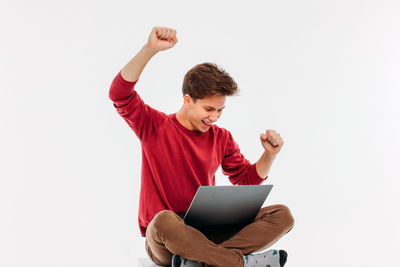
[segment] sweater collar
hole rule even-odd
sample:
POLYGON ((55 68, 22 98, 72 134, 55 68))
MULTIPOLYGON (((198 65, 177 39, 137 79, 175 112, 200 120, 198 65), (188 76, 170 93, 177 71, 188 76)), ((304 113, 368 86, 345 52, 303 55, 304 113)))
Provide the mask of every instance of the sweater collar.
POLYGON ((174 114, 171 114, 172 119, 179 128, 185 132, 191 135, 198 136, 203 136, 207 134, 211 129, 210 128, 207 132, 203 132, 195 130, 190 130, 188 129, 179 122, 176 117, 176 113, 172 113, 174 114))

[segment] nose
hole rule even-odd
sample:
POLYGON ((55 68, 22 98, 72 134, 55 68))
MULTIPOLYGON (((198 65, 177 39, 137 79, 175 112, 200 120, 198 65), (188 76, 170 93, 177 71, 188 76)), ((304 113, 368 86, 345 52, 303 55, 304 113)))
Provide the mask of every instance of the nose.
POLYGON ((218 118, 218 115, 215 113, 214 113, 210 116, 210 120, 213 122, 216 122, 218 118))

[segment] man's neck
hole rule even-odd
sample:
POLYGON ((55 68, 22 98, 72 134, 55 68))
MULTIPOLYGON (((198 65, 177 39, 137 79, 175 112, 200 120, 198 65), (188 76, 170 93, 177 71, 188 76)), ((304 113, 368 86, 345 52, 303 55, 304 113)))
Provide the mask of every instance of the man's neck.
POLYGON ((193 130, 189 123, 188 119, 188 115, 183 106, 176 114, 176 118, 178 121, 180 123, 186 128, 190 130, 193 130))

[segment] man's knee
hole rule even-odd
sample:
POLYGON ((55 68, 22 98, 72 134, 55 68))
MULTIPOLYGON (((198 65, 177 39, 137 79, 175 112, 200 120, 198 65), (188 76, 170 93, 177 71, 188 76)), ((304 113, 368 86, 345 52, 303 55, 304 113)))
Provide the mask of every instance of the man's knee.
POLYGON ((294 224, 294 219, 292 214, 289 208, 285 205, 281 204, 276 204, 277 208, 280 215, 279 217, 281 221, 282 226, 287 230, 287 232, 291 230, 293 228, 294 224))
POLYGON ((286 205, 280 204, 275 204, 277 205, 273 205, 265 207, 264 207, 259 215, 261 218, 265 216, 266 220, 270 221, 272 216, 274 218, 273 219, 282 229, 285 233, 291 230, 294 224, 294 219, 290 210, 286 205))
POLYGON ((180 218, 172 211, 168 210, 162 210, 155 215, 152 220, 153 227, 158 231, 162 232, 166 230, 171 230, 171 226, 172 228, 180 218))

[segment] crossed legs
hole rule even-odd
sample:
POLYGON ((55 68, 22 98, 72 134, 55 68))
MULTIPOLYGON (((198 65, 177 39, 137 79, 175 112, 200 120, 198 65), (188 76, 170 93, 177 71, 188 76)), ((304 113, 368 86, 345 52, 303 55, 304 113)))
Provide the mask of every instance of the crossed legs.
POLYGON ((184 224, 183 219, 175 213, 168 210, 164 210, 158 213, 149 224, 146 231, 146 250, 152 261, 158 265, 171 265, 172 256, 175 254, 179 255, 186 259, 202 262, 217 267, 243 267, 243 255, 264 250, 272 245, 284 235, 291 230, 294 224, 294 220, 289 209, 284 205, 277 204, 265 207, 261 209, 252 223, 247 225, 221 229, 217 227, 206 228, 200 231, 190 226, 184 224))

